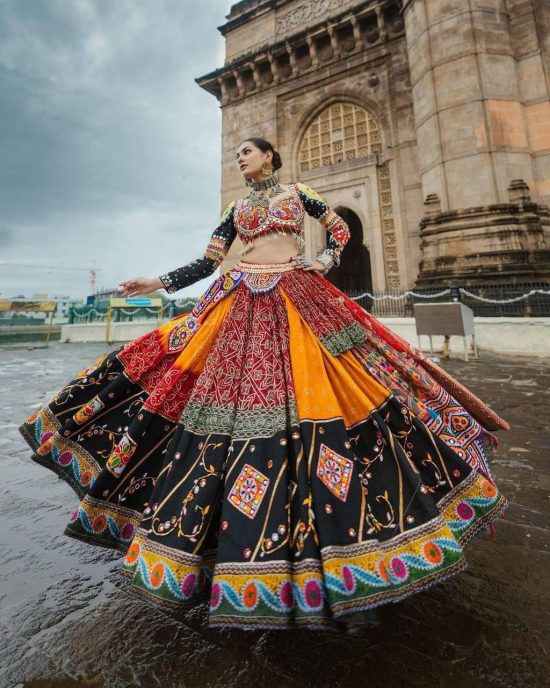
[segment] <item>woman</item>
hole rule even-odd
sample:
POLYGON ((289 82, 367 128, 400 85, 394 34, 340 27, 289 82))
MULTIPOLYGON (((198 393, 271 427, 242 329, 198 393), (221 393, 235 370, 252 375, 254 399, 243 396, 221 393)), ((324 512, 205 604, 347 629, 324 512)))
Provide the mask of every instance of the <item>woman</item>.
POLYGON ((498 518, 510 504, 496 487, 488 462, 497 441, 492 431, 510 426, 468 390, 337 289, 322 275, 338 265, 350 231, 345 223, 314 190, 302 183, 279 184, 272 173, 281 167, 281 158, 268 141, 251 137, 238 146, 237 162, 251 192, 226 207, 202 257, 154 279, 138 278, 121 283, 123 295, 133 296, 164 287, 170 294, 215 272, 238 234, 245 247, 236 266, 214 279, 191 311, 107 354, 84 369, 19 428, 34 452, 32 459, 56 472, 72 486, 81 500, 65 531, 68 535, 125 552, 122 570, 131 590, 159 607, 176 612, 208 599, 208 625, 249 629, 309 628, 358 634, 379 623, 376 607, 408 597, 462 571, 467 565, 462 547, 472 536, 498 518), (316 217, 328 233, 328 247, 312 262, 304 257, 303 213, 316 217))

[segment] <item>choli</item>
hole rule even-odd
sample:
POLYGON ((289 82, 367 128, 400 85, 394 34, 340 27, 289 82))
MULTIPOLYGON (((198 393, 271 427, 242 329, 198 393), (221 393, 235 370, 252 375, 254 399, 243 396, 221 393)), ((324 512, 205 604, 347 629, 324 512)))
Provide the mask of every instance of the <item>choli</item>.
POLYGON ((289 192, 284 196, 278 196, 267 207, 263 206, 256 201, 245 198, 235 201, 233 213, 234 223, 237 234, 245 247, 241 255, 243 255, 251 250, 256 242, 261 239, 260 243, 283 234, 293 236, 300 251, 304 249, 304 206, 295 184, 289 184, 289 192))
POLYGON ((245 247, 241 254, 242 256, 250 250, 257 239, 262 243, 281 234, 293 235, 301 255, 304 249, 304 214, 306 213, 319 221, 325 228, 328 233, 327 247, 323 253, 330 255, 331 264, 339 266, 341 253, 350 236, 349 227, 345 222, 325 201, 317 192, 302 182, 289 184, 288 193, 276 197, 264 206, 260 202, 246 198, 233 201, 227 205, 221 216, 219 225, 213 232, 202 257, 159 277, 167 292, 172 293, 212 274, 222 262, 236 237, 240 238, 245 247))

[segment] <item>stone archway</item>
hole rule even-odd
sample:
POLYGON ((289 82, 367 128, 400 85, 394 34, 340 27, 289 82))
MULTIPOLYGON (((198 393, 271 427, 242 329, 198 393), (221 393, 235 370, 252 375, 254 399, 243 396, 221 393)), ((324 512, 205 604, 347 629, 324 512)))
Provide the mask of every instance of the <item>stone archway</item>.
POLYGON ((334 209, 344 220, 349 225, 350 237, 342 253, 341 264, 328 272, 326 276, 336 287, 345 292, 361 292, 368 291, 372 293, 372 278, 370 252, 363 243, 363 227, 359 216, 349 208, 342 207, 334 209))

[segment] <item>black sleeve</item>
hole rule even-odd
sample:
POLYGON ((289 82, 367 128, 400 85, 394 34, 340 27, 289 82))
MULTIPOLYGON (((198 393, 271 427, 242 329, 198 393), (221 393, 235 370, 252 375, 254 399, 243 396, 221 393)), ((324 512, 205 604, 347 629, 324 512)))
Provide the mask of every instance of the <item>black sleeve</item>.
POLYGON ((332 256, 333 264, 337 267, 340 263, 340 257, 344 247, 349 239, 350 233, 348 225, 326 202, 319 194, 310 187, 302 183, 297 183, 296 187, 305 209, 308 214, 318 220, 325 228, 329 234, 327 246, 324 252, 332 256))
POLYGON ((190 285, 212 274, 222 262, 236 236, 236 231, 233 220, 233 214, 235 201, 232 201, 225 209, 222 214, 219 225, 213 232, 203 256, 183 266, 159 276, 167 292, 172 293, 190 285))

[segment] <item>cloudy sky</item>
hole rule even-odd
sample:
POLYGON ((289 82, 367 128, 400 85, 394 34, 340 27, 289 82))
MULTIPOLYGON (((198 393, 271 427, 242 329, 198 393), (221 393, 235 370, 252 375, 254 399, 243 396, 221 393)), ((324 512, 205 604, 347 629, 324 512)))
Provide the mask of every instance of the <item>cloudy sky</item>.
MULTIPOLYGON (((224 64, 224 40, 218 30, 235 0, 0 0, 0 298, 37 293, 83 297, 89 292, 89 266, 98 267, 97 287, 114 287, 122 280, 142 275, 152 277, 199 257, 219 219, 221 111, 217 100, 194 83, 194 79, 224 64)), ((177 297, 201 293, 211 277, 177 293, 177 297)))

